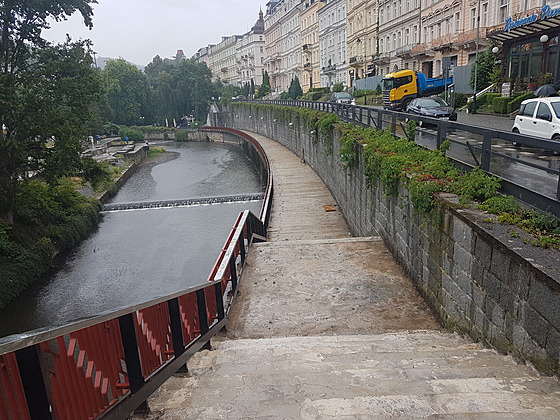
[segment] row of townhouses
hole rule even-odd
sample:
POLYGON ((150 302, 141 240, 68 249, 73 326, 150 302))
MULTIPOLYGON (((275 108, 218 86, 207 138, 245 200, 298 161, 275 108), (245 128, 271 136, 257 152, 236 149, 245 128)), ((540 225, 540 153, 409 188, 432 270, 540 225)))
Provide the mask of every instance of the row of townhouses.
POLYGON ((378 75, 382 76, 395 70, 407 68, 424 73, 429 77, 437 77, 457 66, 466 66, 474 62, 477 52, 486 48, 491 42, 497 46, 496 63, 502 63, 504 79, 529 84, 539 75, 550 73, 555 80, 559 80, 560 46, 558 41, 560 33, 560 0, 315 0, 270 0, 266 5, 266 15, 260 10, 258 20, 249 32, 242 35, 224 36, 219 44, 202 47, 193 58, 208 65, 215 81, 241 86, 253 80, 256 85, 261 84, 263 72, 268 71, 273 92, 287 91, 293 78, 297 76, 304 91, 318 87, 329 87, 338 82, 351 87, 355 79, 378 75))

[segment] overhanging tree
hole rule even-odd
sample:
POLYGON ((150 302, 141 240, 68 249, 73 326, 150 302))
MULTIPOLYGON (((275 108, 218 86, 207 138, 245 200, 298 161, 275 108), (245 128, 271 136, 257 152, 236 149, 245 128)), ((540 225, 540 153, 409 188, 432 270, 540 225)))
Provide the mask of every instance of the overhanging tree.
MULTIPOLYGON (((55 121, 60 122, 74 113, 82 115, 81 109, 88 100, 81 101, 79 92, 63 89, 58 92, 51 92, 57 89, 69 79, 80 78, 79 73, 84 70, 85 58, 89 44, 85 42, 74 44, 75 50, 68 40, 61 54, 79 66, 72 69, 59 68, 55 74, 47 74, 47 68, 41 60, 45 59, 46 51, 53 48, 41 35, 42 30, 49 28, 48 19, 61 22, 76 11, 81 14, 87 27, 91 28, 93 12, 91 5, 98 2, 94 0, 46 0, 24 1, 11 0, 0 3, 0 27, 1 31, 0 46, 0 221, 12 223, 19 179, 29 170, 29 158, 36 163, 43 162, 42 157, 48 155, 45 143, 54 136, 56 141, 63 142, 75 134, 74 128, 69 132, 63 131, 69 124, 57 128, 53 122, 45 130, 43 125, 45 121, 55 121), (61 106, 50 106, 55 98, 63 102, 61 106)), ((87 93, 87 99, 93 98, 87 93)))

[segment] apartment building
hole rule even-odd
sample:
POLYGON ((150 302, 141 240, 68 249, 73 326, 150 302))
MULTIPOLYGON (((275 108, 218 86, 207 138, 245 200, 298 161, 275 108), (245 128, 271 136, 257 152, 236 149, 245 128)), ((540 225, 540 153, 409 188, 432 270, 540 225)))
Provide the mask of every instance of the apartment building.
POLYGON ((300 17, 301 33, 301 45, 303 57, 303 69, 301 82, 301 86, 304 92, 308 91, 312 88, 317 88, 321 86, 320 73, 320 59, 319 36, 319 31, 318 12, 323 8, 324 4, 322 1, 311 0, 307 0, 304 4, 300 17))
POLYGON ((276 0, 267 2, 267 11, 264 20, 265 27, 264 31, 265 43, 265 50, 264 65, 269 76, 271 87, 271 92, 274 94, 281 92, 280 87, 280 78, 282 62, 281 58, 282 44, 282 26, 280 20, 281 13, 276 13, 276 9, 279 5, 280 1, 276 0))
POLYGON ((204 63, 209 67, 210 56, 209 55, 210 48, 212 45, 204 47, 203 47, 198 50, 193 56, 192 59, 193 59, 200 63, 204 63))
POLYGON ((425 1, 417 0, 380 0, 378 13, 379 19, 379 46, 378 53, 373 61, 378 68, 378 74, 383 75, 401 69, 408 68, 419 71, 418 63, 423 58, 419 53, 426 52, 429 57, 431 53, 421 49, 415 51, 420 42, 421 5, 425 7, 425 1))
POLYGON ((280 59, 281 59, 281 66, 279 78, 280 84, 280 88, 283 92, 288 90, 293 79, 297 77, 301 85, 302 75, 302 59, 301 34, 300 15, 304 4, 304 0, 282 0, 277 10, 280 15, 280 20, 282 35, 280 59))
POLYGON ((236 48, 237 77, 236 84, 241 87, 252 82, 257 86, 262 84, 263 79, 265 50, 264 21, 262 9, 259 13, 259 18, 250 31, 245 34, 238 40, 236 48))
POLYGON ((242 36, 236 35, 231 36, 223 36, 221 42, 215 45, 209 46, 209 67, 212 72, 212 81, 217 82, 219 81, 225 84, 237 84, 237 67, 236 62, 237 46, 237 42, 242 39, 242 36))
POLYGON ((353 80, 370 76, 376 74, 377 70, 373 62, 373 56, 377 53, 378 29, 378 3, 367 0, 347 0, 347 48, 349 59, 349 86, 352 86, 353 80))
POLYGON ((346 12, 347 0, 323 0, 324 6, 317 12, 319 24, 319 52, 321 72, 321 87, 331 87, 336 83, 341 83, 346 86, 348 79, 347 72, 348 68, 347 59, 347 39, 346 12))

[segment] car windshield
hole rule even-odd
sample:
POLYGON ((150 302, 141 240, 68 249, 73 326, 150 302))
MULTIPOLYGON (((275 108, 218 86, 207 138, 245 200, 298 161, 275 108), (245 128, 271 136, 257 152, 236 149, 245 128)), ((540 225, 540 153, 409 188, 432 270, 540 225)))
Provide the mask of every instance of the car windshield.
POLYGON ((444 107, 449 106, 443 99, 439 98, 426 98, 428 99, 423 99, 420 104, 422 108, 429 108, 444 107))
POLYGON ((334 95, 336 99, 351 99, 352 97, 349 93, 343 92, 339 92, 341 93, 335 93, 334 95))
POLYGON ((552 107, 557 118, 560 118, 560 102, 551 102, 550 104, 552 107))

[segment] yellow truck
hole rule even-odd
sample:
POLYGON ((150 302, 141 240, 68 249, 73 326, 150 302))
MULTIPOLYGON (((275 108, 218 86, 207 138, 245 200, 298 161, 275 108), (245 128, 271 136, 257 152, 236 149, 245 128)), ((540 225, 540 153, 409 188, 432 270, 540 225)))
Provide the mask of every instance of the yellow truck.
POLYGON ((382 80, 383 88, 383 101, 384 109, 397 110, 405 110, 412 99, 419 97, 423 97, 440 94, 446 89, 446 87, 453 84, 453 76, 446 78, 427 78, 424 73, 417 73, 412 70, 406 69, 387 74, 382 80))

